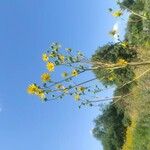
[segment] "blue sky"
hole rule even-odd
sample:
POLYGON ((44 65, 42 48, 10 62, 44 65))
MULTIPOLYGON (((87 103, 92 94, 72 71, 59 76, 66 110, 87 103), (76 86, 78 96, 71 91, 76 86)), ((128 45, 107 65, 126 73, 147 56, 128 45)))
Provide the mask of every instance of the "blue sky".
MULTIPOLYGON (((93 126, 93 120, 99 113, 98 108, 84 108, 79 111, 77 103, 70 98, 67 98, 63 101, 58 103, 54 102, 42 103, 35 97, 31 96, 26 93, 26 88, 29 83, 39 81, 40 76, 43 71, 44 65, 41 59, 41 55, 51 42, 56 41, 60 42, 65 47, 72 47, 73 49, 82 50, 89 57, 93 54, 96 48, 111 40, 108 34, 116 20, 108 13, 108 7, 115 7, 115 3, 114 0, 103 1, 99 0, 40 0, 1 0, 0 5, 0 69, 1 67, 0 86, 0 149, 7 150, 47 150, 51 149, 56 150, 102 150, 102 145, 89 133, 93 126)), ((108 91, 105 95, 112 95, 108 91)))

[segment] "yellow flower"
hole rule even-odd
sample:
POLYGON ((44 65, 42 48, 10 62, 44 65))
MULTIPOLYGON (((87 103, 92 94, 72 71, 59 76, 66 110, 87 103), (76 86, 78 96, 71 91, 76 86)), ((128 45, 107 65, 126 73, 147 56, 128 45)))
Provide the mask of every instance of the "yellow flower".
POLYGON ((28 86, 27 91, 29 94, 34 94, 41 98, 42 99, 44 99, 46 97, 44 91, 39 87, 35 84, 32 84, 28 86))
POLYGON ((58 57, 63 63, 65 58, 63 55, 59 55, 58 57))
POLYGON ((55 67, 53 63, 52 62, 48 62, 47 65, 48 72, 49 71, 54 71, 54 67, 55 67))
POLYGON ((128 42, 125 41, 120 44, 125 48, 128 47, 128 42))
POLYGON ((39 88, 37 92, 35 93, 40 99, 44 99, 46 97, 44 91, 43 90, 39 88))
POLYGON ((61 84, 57 84, 56 87, 58 89, 62 89, 63 87, 63 85, 61 84))
POLYGON ((64 89, 64 93, 68 93, 69 90, 66 88, 64 89))
POLYGON ((58 43, 52 43, 51 47, 54 51, 58 51, 61 47, 62 46, 58 43))
POLYGON ((77 76, 78 75, 78 71, 74 69, 71 74, 73 75, 71 76, 77 76))
POLYGON ((78 87, 78 91, 80 92, 84 92, 85 91, 85 87, 81 86, 82 87, 78 87))
POLYGON ((69 75, 65 72, 63 72, 62 75, 62 77, 67 77, 69 75))
POLYGON ((42 93, 38 96, 42 99, 45 99, 46 97, 44 93, 42 93))
POLYGON ((49 58, 45 52, 42 56, 42 60, 45 62, 46 62, 50 59, 49 58))
POLYGON ((119 9, 118 11, 115 11, 112 15, 115 17, 119 17, 123 14, 122 13, 119 9))
POLYGON ((56 57, 56 52, 52 51, 49 55, 49 57, 53 57, 51 58, 56 57))
POLYGON ((108 79, 109 81, 113 81, 113 77, 109 77, 108 79))
POLYGON ((113 29, 113 30, 108 33, 112 36, 115 36, 117 34, 117 30, 113 29))
POLYGON ((43 82, 47 82, 50 81, 50 75, 47 73, 45 73, 41 75, 41 78, 43 82))
POLYGON ((117 65, 123 66, 121 65, 127 65, 129 63, 123 59, 119 59, 117 63, 117 65))
POLYGON ((38 86, 37 88, 36 84, 32 84, 28 86, 27 91, 29 94, 35 94, 38 90, 38 86))
POLYGON ((46 97, 44 92, 42 92, 38 94, 39 98, 41 99, 45 99, 46 97))
POLYGON ((77 93, 74 97, 76 101, 80 100, 80 95, 78 94, 77 93))

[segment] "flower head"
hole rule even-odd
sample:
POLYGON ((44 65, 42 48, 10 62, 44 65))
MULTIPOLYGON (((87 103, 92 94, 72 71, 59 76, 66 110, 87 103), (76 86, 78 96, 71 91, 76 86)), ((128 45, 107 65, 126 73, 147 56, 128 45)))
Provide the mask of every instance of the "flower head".
POLYGON ((27 91, 29 94, 35 94, 38 90, 38 86, 36 84, 32 84, 28 86, 27 91))
POLYGON ((127 48, 129 46, 128 42, 125 41, 121 43, 122 47, 127 48))
POLYGON ((46 97, 44 91, 39 87, 35 84, 32 84, 28 86, 27 91, 29 94, 34 94, 38 96, 39 98, 44 99, 46 97))
POLYGON ((54 71, 54 67, 55 67, 53 63, 52 62, 48 62, 46 66, 47 66, 48 71, 54 71))
POLYGON ((74 98, 76 101, 80 100, 80 95, 79 94, 75 94, 74 98))
POLYGON ((53 58, 56 57, 57 53, 58 52, 53 51, 48 55, 53 58))
POLYGON ((50 81, 50 75, 47 73, 45 73, 41 75, 41 78, 43 82, 47 82, 50 81))
POLYGON ((41 99, 45 99, 46 98, 45 94, 43 90, 39 88, 37 92, 36 93, 37 96, 41 99))
POLYGON ((110 35, 114 37, 117 33, 117 31, 115 30, 113 30, 109 32, 110 35))
POLYGON ((78 75, 78 71, 75 69, 74 69, 71 74, 73 75, 71 76, 77 76, 78 75))
POLYGON ((45 99, 46 97, 44 92, 43 92, 38 95, 40 98, 41 99, 45 99))
POLYGON ((108 79, 109 81, 113 81, 113 77, 110 76, 108 79))
POLYGON ((50 59, 49 58, 45 52, 42 56, 42 60, 45 62, 46 62, 50 59))
POLYGON ((58 55, 58 59, 60 59, 63 63, 65 59, 65 57, 63 55, 58 55))
POLYGON ((58 51, 61 47, 62 46, 58 43, 52 43, 51 47, 54 51, 58 51))
POLYGON ((78 88, 79 93, 80 92, 84 92, 85 91, 85 87, 81 86, 79 87, 78 88))
POLYGON ((71 52, 73 50, 70 48, 66 48, 67 51, 71 52))
POLYGON ((117 65, 121 65, 122 66, 123 65, 127 65, 129 63, 127 61, 123 59, 119 59, 117 63, 117 65))
POLYGON ((62 77, 67 77, 68 75, 68 73, 67 72, 63 72, 62 75, 62 77))
POLYGON ((119 17, 123 14, 122 13, 119 9, 118 11, 115 11, 112 15, 115 17, 119 17))
POLYGON ((64 88, 63 92, 66 93, 68 93, 70 91, 66 88, 64 88))
POLYGON ((64 86, 61 84, 57 84, 56 87, 58 89, 64 89, 64 86))

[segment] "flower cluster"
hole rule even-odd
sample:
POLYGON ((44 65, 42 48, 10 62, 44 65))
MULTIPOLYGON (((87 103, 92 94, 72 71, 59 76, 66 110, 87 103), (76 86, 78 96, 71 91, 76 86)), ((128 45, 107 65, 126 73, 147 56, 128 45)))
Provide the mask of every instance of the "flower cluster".
POLYGON ((57 43, 53 43, 50 47, 46 52, 42 54, 42 59, 44 63, 45 61, 45 67, 47 71, 41 75, 42 86, 37 86, 37 84, 30 84, 27 89, 27 92, 30 94, 35 95, 39 97, 43 100, 48 100, 48 96, 52 97, 54 100, 56 97, 61 98, 67 94, 72 95, 74 96, 75 100, 79 100, 81 96, 85 90, 86 89, 82 86, 76 88, 71 82, 73 78, 78 76, 79 74, 85 70, 86 70, 86 67, 82 65, 79 65, 79 64, 84 57, 82 53, 78 51, 76 55, 74 55, 71 48, 67 48, 64 50, 59 50, 61 49, 61 45, 57 43), (64 78, 60 81, 57 81, 53 80, 53 73, 56 72, 56 67, 58 66, 62 66, 62 67, 67 69, 68 70, 61 73, 61 77, 64 78), (68 66, 69 68, 69 69, 67 68, 68 66))
POLYGON ((119 10, 114 12, 111 14, 115 17, 119 17, 123 15, 122 11, 119 10))
POLYGON ((116 64, 119 66, 125 66, 129 63, 127 61, 123 59, 119 59, 116 64))
MULTIPOLYGON (((92 69, 93 65, 94 62, 92 62, 85 58, 85 57, 82 53, 78 51, 77 53, 73 52, 71 48, 67 48, 63 50, 62 50, 60 45, 57 43, 53 43, 49 49, 44 53, 42 55, 42 59, 45 64, 45 68, 46 70, 41 76, 41 85, 36 85, 38 84, 33 83, 28 86, 27 91, 29 94, 38 96, 42 101, 55 100, 61 99, 65 96, 68 95, 72 96, 75 100, 80 102, 81 105, 87 105, 92 106, 92 105, 89 99, 86 94, 88 92, 93 97, 95 97, 95 94, 102 91, 99 87, 94 85, 86 86, 84 85, 86 84, 96 79, 97 78, 87 80, 82 82, 81 79, 79 83, 75 82, 80 80, 76 80, 76 77, 79 77, 79 75, 86 72, 87 71, 92 69), (58 68, 62 68, 63 72, 59 72, 58 68), (59 80, 58 81, 55 79, 59 78, 59 80)), ((110 82, 114 81, 116 77, 111 73, 104 75, 106 79, 110 82)), ((120 66, 125 66, 129 63, 123 59, 119 59, 116 63, 115 65, 120 66)), ((124 42, 125 43, 121 43, 122 46, 126 47, 128 43, 124 42)), ((112 65, 113 66, 115 64, 110 64, 110 66, 112 65)))
POLYGON ((42 101, 45 97, 45 93, 44 90, 43 90, 35 84, 32 84, 28 86, 27 91, 29 94, 36 95, 42 99, 42 101))

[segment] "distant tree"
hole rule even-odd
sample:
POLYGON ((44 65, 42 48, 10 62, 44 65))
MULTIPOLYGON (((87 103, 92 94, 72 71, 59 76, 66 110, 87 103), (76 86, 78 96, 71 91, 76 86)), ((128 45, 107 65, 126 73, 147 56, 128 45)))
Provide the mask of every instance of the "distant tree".
POLYGON ((143 21, 141 17, 140 19, 140 17, 133 14, 131 16, 130 14, 129 20, 127 26, 126 33, 126 37, 131 44, 136 45, 140 45, 143 41, 143 33, 142 35, 143 31, 143 21))
MULTIPOLYGON (((118 62, 123 63, 124 61, 126 62, 130 62, 136 59, 137 55, 136 51, 127 44, 127 42, 122 43, 118 42, 120 43, 112 44, 114 43, 109 43, 103 46, 104 47, 99 47, 96 52, 92 57, 92 61, 100 61, 106 63, 116 63, 118 62)), ((97 70, 94 70, 95 75, 96 73, 97 78, 101 80, 102 83, 106 86, 110 85, 114 85, 112 84, 119 86, 133 79, 134 78, 134 74, 130 66, 126 66, 124 67, 112 70, 110 69, 105 68, 97 70), (102 77, 107 73, 109 73, 109 76, 108 76, 102 80, 102 77)))
POLYGON ((123 123, 124 115, 124 113, 120 111, 119 113, 117 109, 114 105, 110 104, 103 110, 103 114, 98 116, 95 120, 95 128, 93 130, 93 134, 96 138, 102 142, 104 149, 105 150, 120 150, 124 142, 125 138, 126 128, 123 123))

